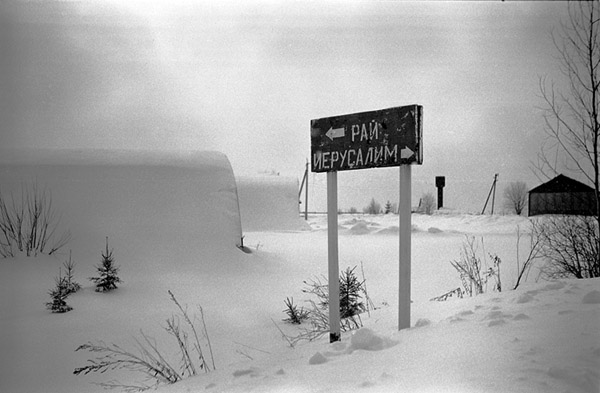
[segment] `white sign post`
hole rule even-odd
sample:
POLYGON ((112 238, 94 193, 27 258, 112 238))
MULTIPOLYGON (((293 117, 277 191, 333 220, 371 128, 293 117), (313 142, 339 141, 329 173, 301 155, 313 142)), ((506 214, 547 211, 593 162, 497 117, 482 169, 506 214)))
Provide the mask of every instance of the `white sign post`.
POLYGON ((399 222, 399 277, 398 318, 398 329, 410 328, 411 322, 411 255, 411 165, 403 165, 399 167, 399 202, 398 206, 399 222))
POLYGON ((412 105, 375 111, 311 120, 311 163, 313 172, 327 172, 328 263, 330 343, 340 340, 340 318, 338 242, 337 171, 395 166, 399 166, 399 304, 398 329, 410 328, 411 257, 411 164, 422 164, 422 106, 412 105))
POLYGON ((327 172, 327 210, 328 232, 328 282, 329 304, 330 342, 338 341, 341 339, 340 324, 340 305, 339 276, 338 238, 337 201, 337 172, 327 172))

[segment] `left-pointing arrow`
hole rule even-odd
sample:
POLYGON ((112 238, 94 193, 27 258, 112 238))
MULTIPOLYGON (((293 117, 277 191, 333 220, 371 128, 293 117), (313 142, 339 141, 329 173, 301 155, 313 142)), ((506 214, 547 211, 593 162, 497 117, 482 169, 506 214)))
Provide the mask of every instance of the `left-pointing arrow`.
POLYGON ((342 128, 339 128, 333 129, 333 127, 329 127, 331 128, 326 132, 326 136, 330 138, 333 141, 334 138, 344 137, 345 135, 345 130, 342 126, 342 128))

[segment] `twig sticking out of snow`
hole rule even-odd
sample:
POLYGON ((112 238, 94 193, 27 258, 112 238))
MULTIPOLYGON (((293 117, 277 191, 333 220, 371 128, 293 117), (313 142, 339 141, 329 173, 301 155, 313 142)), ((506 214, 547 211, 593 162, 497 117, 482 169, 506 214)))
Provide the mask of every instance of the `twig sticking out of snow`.
MULTIPOLYGON (((76 351, 82 350, 102 354, 94 359, 88 360, 88 365, 77 368, 72 372, 76 375, 86 375, 91 372, 98 372, 102 373, 119 369, 143 373, 147 380, 155 380, 155 385, 162 383, 172 384, 188 376, 197 375, 199 369, 209 373, 211 369, 203 353, 200 336, 194 324, 187 313, 187 309, 180 304, 173 293, 168 291, 171 298, 180 311, 184 321, 192 330, 194 341, 191 349, 188 338, 188 333, 180 327, 179 316, 174 315, 167 320, 167 326, 165 330, 176 339, 181 364, 179 372, 159 349, 155 340, 149 337, 140 329, 141 340, 133 338, 138 347, 136 351, 127 350, 114 343, 108 344, 101 341, 95 344, 91 342, 78 347, 76 351), (192 355, 194 350, 198 355, 197 361, 192 355)), ((128 391, 142 391, 152 387, 144 384, 138 385, 126 385, 116 381, 111 381, 99 385, 111 388, 118 387, 128 391)), ((212 347, 207 333, 203 310, 199 307, 201 318, 203 336, 206 340, 211 359, 212 369, 215 369, 212 347)))

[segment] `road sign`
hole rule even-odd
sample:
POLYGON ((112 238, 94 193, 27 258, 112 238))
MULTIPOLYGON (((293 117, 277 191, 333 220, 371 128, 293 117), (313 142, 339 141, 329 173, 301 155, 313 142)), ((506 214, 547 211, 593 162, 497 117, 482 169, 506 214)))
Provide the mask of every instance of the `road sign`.
POLYGON ((328 274, 330 342, 340 341, 339 283, 338 278, 339 270, 337 208, 337 171, 382 167, 399 166, 399 278, 398 329, 410 328, 411 284, 411 164, 422 164, 422 106, 412 105, 312 120, 311 121, 311 167, 313 172, 327 172, 328 259, 328 274))
POLYGON ((379 110, 311 120, 311 172, 327 172, 382 167, 397 166, 411 164, 422 164, 422 105, 410 105, 379 110))

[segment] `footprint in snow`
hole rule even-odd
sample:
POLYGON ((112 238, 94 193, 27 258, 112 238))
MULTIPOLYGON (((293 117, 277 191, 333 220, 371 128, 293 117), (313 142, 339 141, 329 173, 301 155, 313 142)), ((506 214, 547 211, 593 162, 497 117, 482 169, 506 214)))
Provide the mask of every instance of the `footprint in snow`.
POLYGON ((316 365, 323 364, 327 362, 327 358, 322 354, 320 352, 316 352, 309 360, 309 365, 316 365))
POLYGON ((564 282, 560 281, 555 281, 557 282, 550 283, 543 287, 543 290, 558 290, 563 288, 567 285, 564 282))
POLYGON ((450 323, 454 323, 461 322, 465 321, 465 319, 460 317, 456 315, 455 315, 448 318, 447 319, 450 323))
POLYGON ((530 318, 529 316, 523 313, 519 313, 513 317, 513 320, 518 321, 525 320, 529 320, 530 318))
POLYGON ((576 367, 565 365, 559 366, 552 366, 547 370, 547 374, 554 379, 561 380, 574 387, 576 387, 586 392, 596 392, 600 391, 600 383, 598 383, 598 374, 596 370, 584 367, 576 367))
POLYGON ((248 375, 251 377, 255 377, 258 376, 257 370, 253 369, 254 368, 251 368, 247 369, 236 370, 231 374, 236 378, 241 376, 248 375))
POLYGON ((523 354, 530 356, 535 356, 543 352, 542 348, 538 346, 532 346, 523 354))
POLYGON ((465 321, 465 317, 467 317, 474 314, 474 312, 470 310, 465 310, 447 318, 446 320, 450 322, 451 323, 455 323, 465 321))
POLYGON ((421 318, 417 320, 415 324, 415 327, 422 327, 427 326, 431 324, 431 322, 429 319, 425 318, 421 318))
POLYGON ((507 314, 503 312, 500 310, 493 310, 495 311, 490 311, 484 318, 484 320, 489 320, 488 325, 488 327, 499 326, 506 324, 506 322, 505 318, 512 318, 512 314, 507 314))
POLYGON ((429 233, 435 234, 442 233, 444 232, 440 229, 435 227, 429 227, 427 230, 428 234, 429 233))
POLYGON ((366 388, 375 386, 375 383, 371 381, 364 381, 358 386, 361 388, 366 388))
POLYGON ((506 321, 503 319, 497 319, 493 320, 488 323, 488 327, 499 326, 506 324, 506 321))
POLYGON ((380 377, 381 380, 385 380, 393 378, 392 375, 388 374, 387 372, 383 372, 380 377))
POLYGON ((562 311, 558 311, 558 315, 566 315, 574 313, 574 311, 572 310, 560 310, 562 311))
POLYGON ((593 290, 589 292, 583 297, 582 302, 584 304, 600 304, 600 291, 596 290, 593 290))
POLYGON ((493 310, 495 311, 490 311, 484 318, 484 320, 493 320, 507 318, 511 318, 513 314, 508 314, 503 312, 500 310, 493 310))
POLYGON ((516 298, 515 303, 520 304, 528 303, 534 301, 535 299, 533 295, 528 292, 527 292, 520 295, 516 298))

